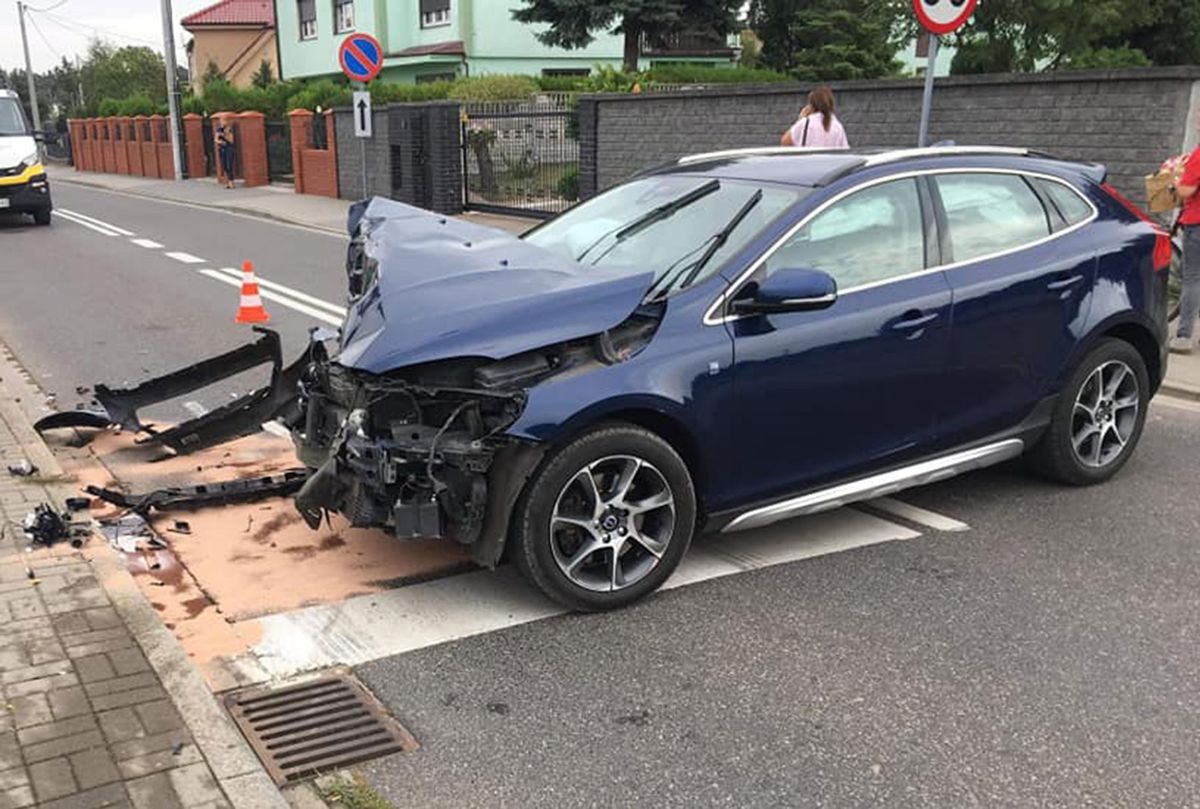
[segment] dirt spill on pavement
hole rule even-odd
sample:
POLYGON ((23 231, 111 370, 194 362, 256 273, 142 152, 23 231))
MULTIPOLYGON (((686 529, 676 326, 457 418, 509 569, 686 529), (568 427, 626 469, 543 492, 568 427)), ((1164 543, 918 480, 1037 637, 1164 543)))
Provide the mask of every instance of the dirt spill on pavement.
MULTIPOLYGON (((208 665, 218 658, 242 654, 262 639, 257 617, 342 600, 460 571, 469 565, 469 555, 462 547, 443 541, 398 541, 378 531, 354 529, 338 516, 311 531, 286 497, 256 503, 152 514, 151 526, 170 547, 121 555, 142 591, 212 684, 220 678, 208 665), (189 533, 173 531, 177 520, 187 521, 189 533)), ((142 494, 158 488, 260 477, 297 467, 290 442, 264 433, 190 456, 175 457, 155 447, 135 444, 134 435, 100 430, 81 443, 73 431, 58 431, 45 436, 65 470, 83 486, 90 485, 142 494)), ((93 516, 98 519, 116 518, 122 510, 93 498, 93 516)), ((115 552, 98 536, 90 542, 92 552, 115 552)))

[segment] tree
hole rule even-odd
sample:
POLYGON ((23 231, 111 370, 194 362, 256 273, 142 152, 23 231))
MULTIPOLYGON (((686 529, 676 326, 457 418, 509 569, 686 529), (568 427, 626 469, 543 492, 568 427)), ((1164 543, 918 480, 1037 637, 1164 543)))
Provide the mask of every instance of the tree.
POLYGON ((549 28, 537 34, 539 40, 548 46, 575 49, 586 47, 594 40, 596 32, 611 32, 624 37, 623 59, 624 70, 630 73, 637 72, 644 41, 658 47, 666 46, 671 35, 686 31, 708 33, 723 37, 735 30, 737 13, 743 4, 740 0, 522 0, 525 7, 513 10, 513 19, 526 24, 548 24, 549 28))
POLYGON ((264 89, 269 86, 274 82, 273 70, 269 60, 263 59, 260 64, 259 68, 253 76, 252 81, 253 86, 264 89))
POLYGON ((210 59, 207 64, 206 68, 201 81, 201 85, 204 89, 211 83, 217 81, 225 81, 226 77, 214 60, 210 59))
MULTIPOLYGON (((1154 65, 1177 65, 1200 64, 1200 0, 1159 0, 1151 5, 1157 13, 1157 17, 1153 22, 1135 27, 1126 38, 1129 46, 1142 51, 1154 65)), ((1118 47, 1125 43, 1105 40, 1103 44, 1109 47, 1118 47)))
POLYGON ((92 40, 82 70, 85 104, 88 109, 94 111, 102 99, 121 99, 135 95, 144 94, 159 104, 166 102, 166 84, 165 65, 161 56, 150 48, 142 46, 129 46, 118 48, 98 40, 92 40))
POLYGON ((895 56, 899 49, 895 34, 895 10, 877 0, 753 0, 750 7, 750 26, 764 42, 759 60, 767 67, 787 72, 804 81, 873 78, 893 74, 897 69, 895 56))

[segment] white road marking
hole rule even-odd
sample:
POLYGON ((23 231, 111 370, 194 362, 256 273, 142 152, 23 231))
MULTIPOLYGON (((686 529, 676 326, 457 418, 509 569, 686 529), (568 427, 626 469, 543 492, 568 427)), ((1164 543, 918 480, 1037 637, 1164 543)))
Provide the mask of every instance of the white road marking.
MULTIPOLYGON (((326 605, 257 619, 263 638, 248 654, 224 661, 241 681, 262 682, 334 665, 358 665, 373 660, 563 614, 566 610, 540 595, 511 566, 494 572, 479 571, 326 605)), ((671 589, 753 570, 887 542, 909 540, 921 535, 913 530, 852 509, 843 509, 733 536, 711 535, 699 539, 665 587, 671 589)))
MULTIPOLYGON (((325 311, 307 305, 278 293, 265 289, 260 289, 260 294, 263 299, 276 302, 321 321, 336 326, 341 326, 343 319, 325 311)), ((237 288, 241 289, 241 280, 233 278, 221 272, 211 269, 200 269, 199 273, 237 288)))
POLYGON ((89 222, 124 236, 130 237, 136 235, 131 231, 127 230, 115 225, 79 212, 67 209, 55 208, 58 212, 67 214, 89 222))
POLYGON ((130 239, 131 243, 144 248, 151 249, 162 249, 163 245, 150 239, 140 238, 133 238, 135 239, 130 239))
POLYGON ((869 501, 866 505, 883 512, 938 531, 947 532, 962 532, 971 530, 969 525, 955 519, 906 503, 885 497, 869 501))
POLYGON ((117 232, 104 228, 78 218, 62 209, 55 209, 55 213, 62 218, 106 236, 114 237, 119 235, 117 232))
POLYGON ((167 252, 166 256, 182 263, 189 264, 198 264, 205 263, 205 259, 197 257, 191 254, 184 252, 167 252))
POLYGON ((183 403, 183 407, 195 418, 200 418, 208 414, 208 410, 203 405, 195 401, 187 401, 183 403))
MULTIPOLYGON (((347 312, 345 307, 323 300, 286 286, 257 276, 255 277, 260 288, 272 290, 285 294, 295 299, 313 306, 327 310, 344 318, 347 312)), ((244 273, 242 270, 228 267, 218 269, 218 271, 237 279, 240 285, 244 273)))

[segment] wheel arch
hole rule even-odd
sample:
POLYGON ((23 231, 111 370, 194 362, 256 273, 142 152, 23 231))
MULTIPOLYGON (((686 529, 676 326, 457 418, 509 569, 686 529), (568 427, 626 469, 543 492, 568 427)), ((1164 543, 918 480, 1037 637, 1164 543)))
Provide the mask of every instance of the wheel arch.
POLYGON ((1127 343, 1134 347, 1143 358, 1151 383, 1151 393, 1156 392, 1163 381, 1165 372, 1160 343, 1148 327, 1133 321, 1127 321, 1110 326, 1100 334, 1100 338, 1115 338, 1127 343))

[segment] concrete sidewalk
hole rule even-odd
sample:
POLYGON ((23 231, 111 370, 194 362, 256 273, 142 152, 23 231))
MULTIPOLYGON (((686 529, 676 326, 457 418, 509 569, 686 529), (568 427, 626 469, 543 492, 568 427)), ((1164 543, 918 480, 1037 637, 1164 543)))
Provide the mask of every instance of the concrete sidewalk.
MULTIPOLYGON (((71 166, 52 164, 46 167, 52 183, 70 183, 140 196, 252 215, 342 234, 346 233, 347 211, 350 201, 296 193, 290 185, 274 184, 264 187, 225 189, 212 178, 184 181, 180 182, 125 175, 75 171, 71 166)), ((467 212, 462 218, 521 234, 537 224, 537 220, 467 212)))
POLYGON ((96 807, 134 807, 138 809, 288 809, 288 805, 174 638, 104 539, 96 533, 78 551, 65 542, 31 551, 20 527, 24 516, 41 502, 62 510, 66 497, 78 494, 30 423, 19 402, 33 396, 10 366, 4 366, 0 387, 0 468, 28 459, 41 470, 36 477, 13 477, 0 470, 0 515, 5 527, 0 544, 0 809, 92 809, 96 807))

